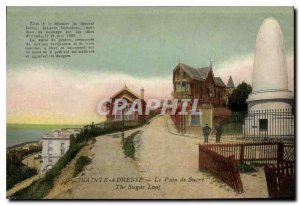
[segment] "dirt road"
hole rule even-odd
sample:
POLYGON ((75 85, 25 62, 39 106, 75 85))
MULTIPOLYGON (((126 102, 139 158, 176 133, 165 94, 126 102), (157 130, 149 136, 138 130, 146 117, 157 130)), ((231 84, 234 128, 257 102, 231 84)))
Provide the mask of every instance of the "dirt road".
POLYGON ((176 179, 187 178, 194 182, 178 182, 174 183, 164 182, 162 184, 162 188, 160 193, 162 198, 225 198, 254 197, 258 198, 263 197, 267 197, 267 192, 263 172, 257 172, 255 177, 249 174, 243 174, 241 175, 244 185, 245 193, 241 194, 237 194, 229 187, 208 174, 198 171, 198 146, 200 139, 193 138, 171 134, 168 130, 166 117, 157 117, 149 126, 145 128, 141 140, 141 144, 138 152, 139 166, 144 176, 152 178, 156 176, 163 178, 167 177, 176 179), (200 180, 196 183, 196 179, 203 179, 205 180, 200 180))
MULTIPOLYGON (((88 155, 93 158, 92 162, 81 175, 65 183, 66 180, 58 179, 64 183, 55 187, 50 193, 47 198, 66 198, 112 199, 116 198, 121 199, 172 199, 227 198, 254 198, 267 197, 266 185, 262 171, 255 173, 255 176, 248 174, 242 174, 242 180, 244 185, 245 193, 241 194, 236 194, 232 189, 209 174, 198 171, 198 151, 197 147, 199 139, 191 138, 172 134, 168 131, 166 117, 161 116, 154 119, 147 125, 140 129, 144 132, 139 138, 138 146, 136 152, 137 159, 133 160, 124 156, 120 142, 122 139, 111 136, 99 136, 94 144, 88 152, 88 155), (142 182, 137 180, 142 178, 142 182)), ((127 137, 133 131, 129 131, 126 134, 127 137)), ((64 173, 59 177, 64 179, 64 173)))

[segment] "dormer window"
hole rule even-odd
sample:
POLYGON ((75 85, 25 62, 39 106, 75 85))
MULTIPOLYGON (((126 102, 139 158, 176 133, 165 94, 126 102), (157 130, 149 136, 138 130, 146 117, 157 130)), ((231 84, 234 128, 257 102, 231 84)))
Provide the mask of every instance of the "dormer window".
POLYGON ((184 82, 180 83, 176 83, 176 91, 179 92, 189 92, 190 90, 190 83, 184 82))

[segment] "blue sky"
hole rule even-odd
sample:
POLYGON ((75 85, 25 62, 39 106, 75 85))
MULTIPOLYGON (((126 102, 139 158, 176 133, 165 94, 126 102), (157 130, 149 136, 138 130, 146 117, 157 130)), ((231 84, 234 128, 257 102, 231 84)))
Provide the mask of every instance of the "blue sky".
POLYGON ((251 84, 256 36, 260 26, 264 19, 271 16, 276 18, 280 25, 284 36, 286 46, 289 83, 289 88, 293 90, 294 74, 293 54, 294 40, 294 11, 292 7, 113 7, 8 7, 7 12, 7 123, 60 124, 84 124, 104 120, 104 116, 99 116, 96 112, 97 102, 104 98, 110 97, 126 85, 132 90, 139 94, 141 86, 145 89, 145 98, 169 99, 173 90, 172 79, 172 71, 179 60, 183 63, 196 67, 206 67, 212 58, 215 76, 220 76, 226 84, 231 74, 236 85, 243 81, 251 84), (69 22, 86 22, 91 21, 95 23, 95 54, 85 55, 75 54, 71 58, 47 59, 25 59, 25 27, 30 21, 69 22))
POLYGON ((48 65, 54 67, 62 67, 68 69, 75 69, 79 71, 96 71, 112 73, 123 73, 139 77, 168 76, 180 58, 181 62, 195 66, 204 67, 208 65, 210 57, 214 62, 216 69, 224 62, 237 57, 254 53, 256 35, 260 25, 265 18, 272 16, 276 18, 280 24, 285 38, 287 53, 293 52, 293 7, 146 7, 108 7, 104 8, 98 7, 59 7, 31 8, 9 7, 8 12, 8 29, 7 36, 8 50, 7 61, 9 65, 23 65, 27 66, 48 65), (66 59, 43 59, 29 60, 25 59, 23 46, 25 40, 24 27, 30 20, 51 21, 62 21, 62 19, 67 22, 74 21, 94 21, 96 29, 95 37, 96 53, 92 55, 79 55, 66 59))

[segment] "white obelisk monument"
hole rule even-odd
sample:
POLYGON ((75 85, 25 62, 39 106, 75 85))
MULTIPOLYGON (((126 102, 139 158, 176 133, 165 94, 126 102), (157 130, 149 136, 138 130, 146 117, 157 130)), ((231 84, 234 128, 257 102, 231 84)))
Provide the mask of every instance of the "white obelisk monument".
POLYGON ((292 108, 293 98, 292 92, 288 90, 287 62, 286 58, 284 40, 280 26, 276 19, 271 17, 264 20, 257 34, 255 54, 252 81, 252 91, 247 100, 249 113, 260 113, 255 115, 249 115, 245 122, 245 133, 252 135, 262 135, 260 134, 271 136, 280 135, 292 132, 291 128, 288 124, 293 116, 286 117, 280 114, 281 112, 289 110, 292 108), (278 131, 280 126, 286 127, 290 130, 283 130, 278 131))
POLYGON ((287 63, 285 51, 284 41, 280 26, 277 21, 273 18, 268 18, 263 21, 261 26, 257 35, 256 44, 253 73, 252 84, 252 92, 249 96, 248 100, 248 104, 249 110, 268 109, 284 109, 291 108, 291 104, 293 99, 292 92, 288 90, 287 63))

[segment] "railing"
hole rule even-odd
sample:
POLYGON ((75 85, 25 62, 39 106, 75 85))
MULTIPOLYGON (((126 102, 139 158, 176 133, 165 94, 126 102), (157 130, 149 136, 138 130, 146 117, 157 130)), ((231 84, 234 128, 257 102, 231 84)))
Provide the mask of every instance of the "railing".
MULTIPOLYGON (((225 114, 220 113, 216 113, 213 115, 212 128, 212 133, 215 133, 215 129, 216 125, 221 125, 221 138, 225 137, 239 139, 243 140, 258 141, 258 142, 263 141, 275 142, 279 141, 290 142, 294 142, 294 131, 295 133, 294 124, 294 113, 292 109, 268 109, 264 110, 259 110, 244 112, 231 112, 225 114)), ((188 128, 189 124, 190 116, 181 116, 176 114, 172 116, 175 125, 179 132, 185 133, 188 128)), ((202 120, 202 116, 200 116, 200 123, 202 120)))
POLYGON ((174 93, 174 98, 177 98, 182 99, 180 98, 186 99, 190 99, 191 97, 192 96, 190 91, 177 91, 175 92, 174 93))
POLYGON ((87 125, 84 126, 84 130, 96 130, 100 132, 108 132, 119 131, 123 129, 127 129, 136 127, 142 124, 142 123, 137 120, 126 120, 124 121, 106 121, 99 123, 95 124, 87 125))
MULTIPOLYGON (((233 112, 229 117, 228 115, 225 119, 220 116, 216 116, 223 120, 221 120, 222 130, 222 134, 225 136, 233 136, 238 138, 254 140, 263 141, 276 141, 280 140, 285 141, 294 141, 294 113, 292 109, 267 109, 265 110, 259 110, 244 112, 233 112)), ((218 121, 218 118, 214 119, 218 121)))
POLYGON ((143 125, 149 121, 151 119, 157 115, 161 112, 161 108, 159 108, 155 110, 151 110, 149 115, 145 116, 144 117, 136 120, 128 120, 106 121, 95 124, 93 123, 89 125, 85 125, 83 129, 84 130, 98 130, 96 131, 100 133, 100 132, 104 133, 109 132, 115 132, 120 131, 123 129, 129 129, 137 127, 143 125))
POLYGON ((199 170, 203 169, 208 171, 219 178, 233 188, 236 192, 240 193, 243 192, 243 187, 239 172, 237 166, 237 164, 235 160, 233 155, 232 155, 228 157, 223 156, 209 149, 208 150, 208 146, 199 145, 199 170))
POLYGON ((272 165, 266 165, 264 168, 267 184, 268 189, 269 197, 274 198, 295 198, 295 166, 294 162, 288 161, 289 162, 284 162, 272 165))
POLYGON ((284 160, 284 143, 266 142, 261 142, 259 143, 233 143, 211 144, 202 144, 201 146, 205 147, 210 150, 215 152, 225 157, 233 156, 235 160, 242 162, 258 163, 263 164, 270 164, 276 162, 280 162, 284 160))

